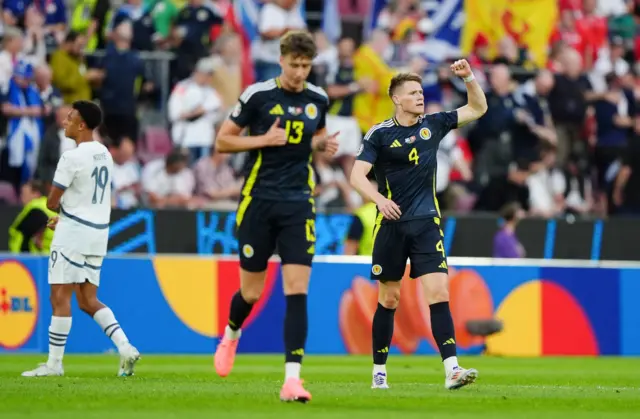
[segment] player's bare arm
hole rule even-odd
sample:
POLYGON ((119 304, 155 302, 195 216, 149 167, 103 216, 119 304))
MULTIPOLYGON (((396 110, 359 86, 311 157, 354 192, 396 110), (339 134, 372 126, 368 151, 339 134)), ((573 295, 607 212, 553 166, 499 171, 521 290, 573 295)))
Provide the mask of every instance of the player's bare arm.
POLYGON ((49 194, 47 198, 47 208, 53 211, 58 211, 60 207, 60 203, 62 196, 65 190, 53 184, 51 187, 49 194))
POLYGON ((328 134, 326 128, 321 128, 323 129, 318 130, 312 139, 312 149, 315 151, 327 152, 332 156, 336 153, 339 147, 339 143, 337 138, 340 133, 339 131, 332 134, 328 134))
POLYGON ((481 87, 473 75, 470 65, 466 60, 462 59, 455 62, 450 67, 452 72, 457 76, 462 78, 465 82, 467 90, 467 104, 457 109, 459 127, 476 120, 483 116, 486 112, 488 108, 485 94, 481 87))
POLYGON ((222 124, 215 143, 216 151, 224 153, 238 153, 271 146, 281 146, 287 143, 286 131, 279 127, 280 120, 278 117, 270 128, 268 132, 262 135, 252 136, 242 136, 241 133, 244 128, 239 126, 234 122, 228 119, 222 124))
POLYGON ((376 204, 379 210, 387 220, 398 220, 402 214, 399 207, 393 201, 388 199, 378 192, 371 182, 367 178, 368 173, 370 172, 373 166, 371 163, 364 161, 356 160, 353 167, 350 178, 351 185, 363 196, 367 197, 376 204))

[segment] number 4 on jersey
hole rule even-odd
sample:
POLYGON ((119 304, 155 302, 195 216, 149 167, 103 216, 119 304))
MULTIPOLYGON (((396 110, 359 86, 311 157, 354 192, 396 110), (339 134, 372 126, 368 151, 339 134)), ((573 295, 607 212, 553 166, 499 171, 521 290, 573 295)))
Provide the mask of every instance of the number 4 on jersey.
POLYGON ((409 160, 409 161, 414 162, 415 165, 418 165, 419 161, 419 157, 416 147, 412 148, 408 156, 409 160))

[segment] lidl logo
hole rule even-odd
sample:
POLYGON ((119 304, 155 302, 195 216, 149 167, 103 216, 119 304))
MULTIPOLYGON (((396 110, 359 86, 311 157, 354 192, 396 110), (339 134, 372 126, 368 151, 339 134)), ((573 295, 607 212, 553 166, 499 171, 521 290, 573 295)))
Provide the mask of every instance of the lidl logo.
POLYGON ((30 272, 21 264, 15 261, 0 262, 0 347, 7 349, 16 349, 21 347, 30 339, 34 332, 38 316, 38 300, 36 284, 30 272))

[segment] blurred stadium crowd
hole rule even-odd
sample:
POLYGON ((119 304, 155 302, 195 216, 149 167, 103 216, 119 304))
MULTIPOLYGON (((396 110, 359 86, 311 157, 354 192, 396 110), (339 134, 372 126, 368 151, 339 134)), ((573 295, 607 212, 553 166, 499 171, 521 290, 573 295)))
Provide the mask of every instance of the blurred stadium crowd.
MULTIPOLYGON (((427 113, 456 107, 465 100, 464 85, 448 74, 448 63, 462 55, 459 49, 445 47, 431 38, 434 23, 426 11, 434 1, 389 0, 368 26, 364 20, 377 0, 336 0, 344 24, 359 23, 357 31, 343 30, 340 38, 313 25, 296 0, 270 0, 261 5, 255 29, 260 35, 251 42, 231 0, 128 0, 122 5, 109 0, 7 0, 3 2, 2 47, 0 54, 0 87, 2 91, 0 178, 0 202, 15 203, 33 196, 29 181, 35 179, 45 187, 51 182, 60 153, 75 144, 64 137, 61 126, 70 102, 80 99, 98 99, 105 112, 105 126, 98 135, 110 148, 117 168, 113 176, 114 207, 127 209, 139 206, 234 209, 240 192, 244 158, 214 153, 216 130, 247 84, 278 76, 278 38, 289 29, 307 28, 314 31, 320 51, 309 81, 326 88, 332 103, 327 129, 340 132, 341 148, 333 160, 321 154, 314 156, 317 204, 320 211, 352 211, 363 205, 360 196, 348 185, 348 174, 363 135, 371 125, 389 117, 394 109, 386 93, 391 74, 402 69, 423 74, 427 113), (166 59, 171 52, 168 75, 156 63, 166 59), (161 89, 170 91, 166 105, 161 89)), ((557 0, 557 13, 549 13, 550 35, 541 54, 513 30, 496 39, 495 34, 478 31, 466 55, 488 94, 489 112, 476 124, 460 128, 444 138, 438 154, 437 190, 442 209, 461 212, 496 211, 515 201, 531 215, 553 217, 568 214, 640 214, 640 124, 636 110, 639 97, 640 0, 557 0)), ((474 23, 468 8, 464 24, 474 23)), ((321 9, 334 1, 315 5, 321 9)))

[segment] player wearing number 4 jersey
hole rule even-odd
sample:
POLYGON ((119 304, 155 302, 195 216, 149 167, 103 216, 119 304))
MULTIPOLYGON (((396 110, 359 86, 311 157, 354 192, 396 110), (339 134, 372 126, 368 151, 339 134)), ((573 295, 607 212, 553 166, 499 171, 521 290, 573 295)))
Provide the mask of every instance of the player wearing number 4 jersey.
POLYGON ((74 103, 64 122, 65 136, 74 140, 78 147, 64 152, 59 161, 47 201, 47 207, 61 215, 51 219, 48 226, 55 230, 49 258, 48 281, 51 286, 51 300, 53 312, 49 329, 49 360, 35 369, 21 374, 26 377, 57 376, 64 375, 62 361, 67 338, 71 329, 71 298, 74 292, 80 309, 92 317, 118 348, 120 355, 119 376, 133 376, 134 365, 139 360, 139 352, 131 345, 111 310, 96 299, 103 259, 107 251, 111 205, 111 176, 113 172, 113 161, 106 147, 93 139, 93 132, 102 123, 102 113, 99 105, 86 101, 79 101, 74 103))
POLYGON ((478 372, 473 369, 465 369, 458 366, 454 328, 449 305, 448 270, 440 221, 440 212, 436 196, 436 154, 440 142, 451 129, 480 118, 487 110, 485 95, 474 77, 466 60, 459 60, 451 66, 453 72, 464 79, 467 86, 468 104, 454 111, 425 115, 421 77, 415 74, 404 73, 394 76, 390 83, 389 94, 396 107, 395 117, 372 127, 365 137, 351 175, 351 183, 360 193, 376 203, 378 211, 374 233, 371 278, 379 281, 379 302, 373 321, 373 388, 388 388, 386 364, 393 333, 395 312, 400 296, 400 281, 404 274, 407 260, 411 260, 410 277, 421 281, 425 296, 430 306, 431 328, 445 366, 445 388, 456 389, 471 383, 476 379, 478 372), (367 179, 367 174, 373 169, 379 188, 375 189, 367 179))
POLYGON ((282 73, 278 78, 249 86, 241 96, 229 119, 222 126, 216 140, 216 149, 221 152, 238 152, 249 151, 250 163, 236 216, 238 241, 240 252, 240 289, 232 298, 228 323, 221 341, 216 350, 214 362, 217 373, 224 378, 231 372, 243 323, 260 297, 264 287, 267 263, 277 246, 282 265, 286 310, 284 322, 285 358, 285 381, 280 394, 281 400, 307 402, 312 395, 303 387, 300 372, 307 334, 307 293, 312 261, 315 251, 315 214, 313 198, 314 178, 310 163, 312 150, 325 151, 333 155, 337 150, 337 133, 326 135, 325 118, 328 108, 328 97, 322 89, 305 82, 311 70, 312 61, 316 54, 316 46, 311 35, 305 32, 292 31, 284 35, 280 43, 282 73), (248 129, 249 136, 239 136, 244 128, 248 129))

